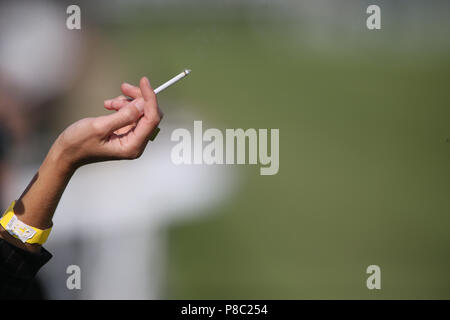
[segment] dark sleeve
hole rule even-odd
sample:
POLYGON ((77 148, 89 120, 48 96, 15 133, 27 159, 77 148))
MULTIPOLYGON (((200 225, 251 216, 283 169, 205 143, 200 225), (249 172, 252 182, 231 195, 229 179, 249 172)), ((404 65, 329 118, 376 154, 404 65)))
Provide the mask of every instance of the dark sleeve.
POLYGON ((0 239, 0 299, 21 299, 26 297, 31 284, 36 274, 42 266, 50 260, 52 256, 48 251, 43 248, 42 247, 40 253, 32 253, 21 249, 14 246, 3 239, 0 239))

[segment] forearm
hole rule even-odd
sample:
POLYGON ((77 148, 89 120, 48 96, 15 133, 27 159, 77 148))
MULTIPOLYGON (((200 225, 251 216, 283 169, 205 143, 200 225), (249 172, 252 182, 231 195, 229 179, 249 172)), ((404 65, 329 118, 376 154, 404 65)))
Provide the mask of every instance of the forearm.
POLYGON ((48 154, 35 176, 16 203, 14 210, 19 219, 25 223, 40 229, 46 229, 52 226, 52 218, 61 197, 74 171, 70 164, 64 158, 63 151, 55 143, 50 150, 48 154))
MULTIPOLYGON (((52 218, 61 197, 70 179, 74 172, 73 166, 67 160, 64 154, 64 150, 61 149, 56 142, 50 150, 38 171, 20 197, 16 202, 14 209, 16 216, 23 222, 31 226, 41 229, 49 229, 52 225, 52 218)), ((9 242, 16 246, 29 251, 36 252, 40 250, 40 246, 24 243, 8 234, 2 227, 0 231, 0 236, 9 242)))

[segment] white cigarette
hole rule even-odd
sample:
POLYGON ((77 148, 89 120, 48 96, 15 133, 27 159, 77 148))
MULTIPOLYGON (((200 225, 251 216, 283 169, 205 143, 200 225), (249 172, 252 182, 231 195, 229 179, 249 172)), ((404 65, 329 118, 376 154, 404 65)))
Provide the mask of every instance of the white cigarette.
POLYGON ((165 83, 161 85, 153 91, 157 94, 175 83, 186 76, 192 71, 188 69, 187 69, 185 70, 176 76, 169 80, 165 83))

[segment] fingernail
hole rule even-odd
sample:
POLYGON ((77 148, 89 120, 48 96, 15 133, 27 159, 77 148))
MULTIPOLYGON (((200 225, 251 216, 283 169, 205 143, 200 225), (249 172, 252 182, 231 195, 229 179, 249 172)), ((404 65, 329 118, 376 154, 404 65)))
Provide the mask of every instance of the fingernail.
POLYGON ((143 99, 137 99, 135 105, 137 109, 141 112, 145 111, 144 110, 144 105, 145 103, 143 99))
POLYGON ((144 77, 149 87, 150 85, 151 87, 149 79, 146 77, 144 77))
POLYGON ((111 102, 111 99, 108 99, 103 101, 105 102, 103 103, 107 104, 111 102))

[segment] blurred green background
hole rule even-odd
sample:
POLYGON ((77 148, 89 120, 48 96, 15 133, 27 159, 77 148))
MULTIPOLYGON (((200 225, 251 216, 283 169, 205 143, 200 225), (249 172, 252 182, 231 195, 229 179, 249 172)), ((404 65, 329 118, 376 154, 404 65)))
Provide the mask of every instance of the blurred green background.
MULTIPOLYGON (((248 18, 239 7, 215 17, 206 8, 191 19, 182 19, 197 8, 170 7, 164 11, 153 8, 145 12, 134 12, 129 22, 123 17, 119 25, 109 24, 101 31, 112 41, 120 45, 119 55, 127 69, 126 75, 134 80, 146 69, 153 79, 163 79, 187 67, 194 70, 189 80, 171 90, 170 101, 181 101, 204 116, 204 127, 231 128, 280 128, 280 172, 274 176, 259 176, 259 166, 234 166, 244 180, 234 197, 203 218, 173 224, 169 231, 168 260, 164 296, 171 299, 247 299, 450 298, 450 232, 450 109, 450 57, 448 47, 433 42, 437 35, 425 27, 401 33, 393 20, 385 18, 382 30, 370 31, 365 28, 365 5, 360 3, 354 23, 358 35, 351 38, 339 28, 334 28, 324 47, 311 45, 301 19, 268 21, 248 18), (368 290, 366 268, 373 264, 381 266, 382 290, 368 290)), ((167 96, 161 95, 159 104, 169 103, 167 96)), ((435 23, 428 15, 423 21, 431 25, 435 23)), ((324 18, 319 15, 308 18, 319 20, 324 18)))

